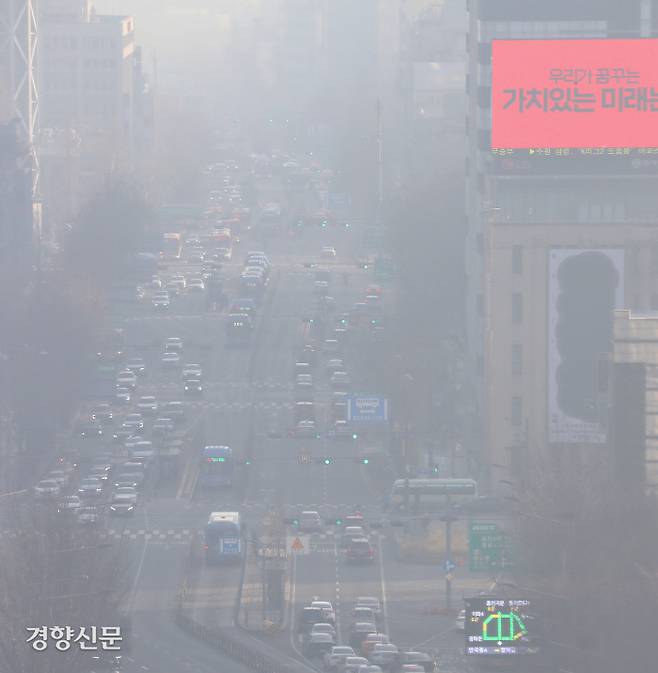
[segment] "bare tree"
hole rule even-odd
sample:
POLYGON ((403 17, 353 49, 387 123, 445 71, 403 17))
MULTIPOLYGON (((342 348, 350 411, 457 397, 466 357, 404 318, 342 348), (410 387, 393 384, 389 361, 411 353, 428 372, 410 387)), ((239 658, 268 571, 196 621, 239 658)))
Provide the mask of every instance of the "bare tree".
POLYGON ((28 628, 66 626, 74 627, 76 637, 80 627, 117 626, 119 606, 127 586, 127 561, 120 546, 111 547, 95 529, 83 529, 70 518, 51 505, 31 503, 13 500, 5 503, 0 514, 4 530, 0 543, 0 563, 3 569, 0 575, 0 624, 5 635, 0 642, 0 670, 16 673, 73 673, 88 670, 89 658, 75 643, 65 652, 56 650, 54 641, 49 639, 47 649, 42 652, 34 650, 27 640, 30 635, 28 628))

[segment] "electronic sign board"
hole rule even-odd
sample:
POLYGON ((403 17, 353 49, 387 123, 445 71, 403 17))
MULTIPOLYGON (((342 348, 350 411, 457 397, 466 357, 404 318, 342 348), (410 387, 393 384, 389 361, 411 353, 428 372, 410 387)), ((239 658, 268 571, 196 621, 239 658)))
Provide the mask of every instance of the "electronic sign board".
POLYGON ((492 597, 465 598, 465 654, 485 656, 513 656, 538 654, 537 642, 539 638, 535 607, 532 600, 492 597))
POLYGON ((598 148, 658 148, 658 39, 522 39, 518 40, 493 40, 492 45, 492 120, 491 141, 492 149, 538 148, 543 151, 560 148, 592 150, 598 148))

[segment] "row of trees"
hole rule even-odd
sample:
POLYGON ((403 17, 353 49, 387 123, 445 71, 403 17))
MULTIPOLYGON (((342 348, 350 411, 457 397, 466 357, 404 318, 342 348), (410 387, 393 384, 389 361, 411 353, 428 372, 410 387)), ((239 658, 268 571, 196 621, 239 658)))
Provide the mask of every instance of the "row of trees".
POLYGON ((12 434, 20 452, 25 452, 32 473, 36 454, 46 455, 51 449, 55 432, 66 427, 77 402, 90 357, 95 351, 94 334, 103 323, 104 296, 126 255, 138 249, 151 215, 145 200, 138 188, 126 181, 118 180, 108 183, 103 190, 92 197, 62 242, 59 256, 33 271, 26 266, 6 265, 0 272, 0 309, 3 315, 3 327, 0 331, 0 370, 2 382, 0 400, 2 415, 15 431, 4 435, 6 442, 12 434))

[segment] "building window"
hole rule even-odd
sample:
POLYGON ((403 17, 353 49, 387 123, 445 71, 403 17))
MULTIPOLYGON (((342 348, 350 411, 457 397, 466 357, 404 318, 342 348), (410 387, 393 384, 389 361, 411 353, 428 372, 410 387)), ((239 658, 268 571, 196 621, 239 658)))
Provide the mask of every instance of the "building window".
POLYGON ((514 245, 512 248, 512 272, 515 274, 523 274, 523 251, 522 246, 518 245, 514 245))
POLYGON ((523 349, 522 344, 512 344, 512 349, 511 353, 512 359, 512 375, 521 375, 523 368, 523 349))
POLYGON ((521 323, 523 319, 523 297, 521 293, 512 293, 512 322, 517 323, 521 323))
POLYGON ((511 400, 511 424, 517 427, 522 425, 522 397, 513 397, 511 400))

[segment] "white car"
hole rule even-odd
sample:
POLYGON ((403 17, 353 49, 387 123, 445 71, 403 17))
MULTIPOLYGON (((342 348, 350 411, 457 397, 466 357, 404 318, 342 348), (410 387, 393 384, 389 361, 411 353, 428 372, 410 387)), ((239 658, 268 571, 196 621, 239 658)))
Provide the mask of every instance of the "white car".
POLYGON ((319 608, 322 610, 324 619, 330 622, 335 623, 335 612, 331 602, 327 601, 315 600, 311 602, 310 607, 319 608))
POLYGON ((205 284, 202 278, 191 278, 187 284, 187 288, 189 292, 203 292, 205 289, 205 284))
POLYGON ((177 367, 180 363, 180 356, 178 352, 172 352, 165 352, 162 357, 161 360, 162 365, 166 367, 177 367))
POLYGON ((154 396, 141 396, 137 401, 136 407, 141 413, 151 415, 156 414, 158 407, 156 399, 154 396))
POLYGON ((367 665, 369 664, 367 658, 359 656, 351 656, 346 658, 342 669, 342 673, 358 673, 360 666, 367 665))
POLYGON ((332 387, 337 388, 343 386, 349 386, 351 382, 350 376, 347 372, 343 371, 335 371, 330 378, 330 383, 332 387))
POLYGON ((316 511, 303 511, 300 516, 299 523, 299 530, 302 532, 319 532, 323 530, 322 520, 319 513, 316 511))
POLYGON ((362 596, 357 598, 355 602, 355 607, 366 607, 371 608, 376 616, 380 616, 381 612, 380 602, 378 598, 374 597, 366 597, 362 596))
POLYGON ((347 657, 354 657, 355 653, 353 648, 349 646, 333 646, 331 652, 325 653, 323 660, 324 667, 328 670, 340 670, 347 657))
POLYGON ((56 479, 50 478, 39 481, 34 488, 34 493, 37 498, 54 498, 60 496, 60 486, 56 479))
POLYGON ((181 338, 177 337, 171 337, 166 339, 164 346, 164 352, 176 352, 181 353, 183 350, 183 343, 181 338))
POLYGON ((321 254, 322 258, 330 259, 335 258, 337 254, 335 249, 336 248, 328 246, 324 246, 326 247, 322 247, 321 254))
POLYGON ((201 378, 203 371, 201 365, 193 363, 188 363, 184 365, 182 372, 182 378, 185 380, 192 378, 201 378))
POLYGON ((378 643, 374 645, 369 657, 371 663, 379 666, 388 667, 392 666, 396 661, 399 655, 398 647, 389 643, 378 643))
POLYGON ((137 384, 137 377, 132 371, 128 370, 122 370, 117 374, 116 383, 116 388, 125 387, 131 389, 135 388, 137 384))
POLYGON ((336 630, 333 624, 320 622, 313 625, 310 634, 321 633, 328 634, 333 637, 335 642, 336 634, 336 630))

